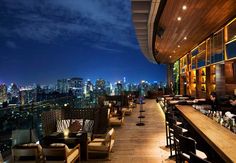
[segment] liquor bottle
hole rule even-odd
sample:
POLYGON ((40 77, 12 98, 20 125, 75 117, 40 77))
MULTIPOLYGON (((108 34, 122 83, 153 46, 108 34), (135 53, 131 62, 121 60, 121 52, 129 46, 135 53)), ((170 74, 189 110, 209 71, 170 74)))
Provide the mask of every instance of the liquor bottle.
POLYGON ((232 118, 232 124, 231 131, 234 133, 236 133, 236 127, 235 120, 236 119, 232 118))
POLYGON ((207 116, 210 117, 211 113, 211 112, 212 111, 208 110, 207 116))

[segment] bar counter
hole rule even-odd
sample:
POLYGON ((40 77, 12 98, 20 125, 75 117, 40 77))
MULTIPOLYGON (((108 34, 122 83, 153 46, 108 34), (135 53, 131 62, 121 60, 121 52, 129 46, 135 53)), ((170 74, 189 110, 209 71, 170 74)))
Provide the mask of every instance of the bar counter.
POLYGON ((188 123, 193 127, 206 142, 216 151, 225 162, 236 162, 236 134, 227 129, 216 122, 195 109, 191 106, 183 105, 176 105, 177 110, 179 110, 181 115, 185 118, 188 123))

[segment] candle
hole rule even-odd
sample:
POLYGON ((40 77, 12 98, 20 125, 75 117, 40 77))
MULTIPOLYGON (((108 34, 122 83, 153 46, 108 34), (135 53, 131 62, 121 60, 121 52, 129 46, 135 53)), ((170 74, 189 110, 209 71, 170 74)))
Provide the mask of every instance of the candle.
POLYGON ((68 128, 64 130, 63 133, 65 138, 67 138, 69 134, 69 129, 68 128))

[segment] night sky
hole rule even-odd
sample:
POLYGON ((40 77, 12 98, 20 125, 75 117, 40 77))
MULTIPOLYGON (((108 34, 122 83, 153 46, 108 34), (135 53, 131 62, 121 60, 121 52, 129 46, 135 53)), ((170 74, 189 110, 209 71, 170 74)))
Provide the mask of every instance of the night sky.
POLYGON ((102 78, 112 82, 126 78, 128 82, 139 82, 144 79, 150 81, 166 81, 166 72, 165 65, 159 65, 150 63, 142 54, 136 39, 131 17, 130 0, 0 0, 0 83, 4 82, 8 84, 12 82, 22 85, 26 85, 34 83, 43 84, 55 83, 57 79, 76 77, 80 77, 94 81, 98 78, 102 78))

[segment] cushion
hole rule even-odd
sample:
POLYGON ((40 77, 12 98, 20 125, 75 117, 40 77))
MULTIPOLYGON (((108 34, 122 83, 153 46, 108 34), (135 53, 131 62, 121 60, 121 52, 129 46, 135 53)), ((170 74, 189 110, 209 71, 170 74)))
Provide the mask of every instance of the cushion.
POLYGON ((53 147, 58 148, 64 148, 67 154, 68 152, 69 154, 70 150, 66 144, 62 143, 53 143, 49 145, 51 146, 49 147, 51 147, 55 148, 53 147))
POLYGON ((93 142, 93 141, 89 143, 88 146, 88 150, 91 151, 107 151, 108 150, 108 146, 105 145, 101 142, 93 142))
POLYGON ((96 138, 91 141, 95 142, 104 142, 106 140, 103 138, 96 138))
POLYGON ((86 119, 84 123, 83 130, 84 131, 90 133, 94 132, 93 131, 94 120, 90 120, 86 119))
POLYGON ((57 132, 62 132, 70 126, 70 119, 65 119, 67 120, 57 120, 57 132))
POLYGON ((65 147, 67 145, 63 143, 53 143, 49 145, 51 146, 49 147, 65 147))
POLYGON ((76 121, 74 122, 70 125, 68 129, 69 129, 70 132, 79 132, 80 131, 82 127, 79 121, 76 121))
POLYGON ((83 128, 83 121, 84 123, 83 119, 71 119, 71 124, 72 124, 76 121, 78 121, 80 123, 81 127, 82 130, 83 128))

